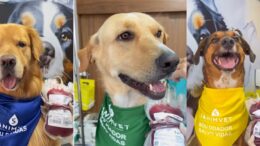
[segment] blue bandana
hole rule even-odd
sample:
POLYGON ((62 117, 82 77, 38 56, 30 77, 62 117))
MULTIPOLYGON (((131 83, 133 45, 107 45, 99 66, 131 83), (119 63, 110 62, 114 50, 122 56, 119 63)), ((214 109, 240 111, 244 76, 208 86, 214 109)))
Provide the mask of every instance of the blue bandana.
POLYGON ((41 109, 42 101, 41 96, 38 96, 29 100, 16 100, 9 96, 8 95, 0 94, 0 146, 27 146, 31 136, 41 116, 41 109))

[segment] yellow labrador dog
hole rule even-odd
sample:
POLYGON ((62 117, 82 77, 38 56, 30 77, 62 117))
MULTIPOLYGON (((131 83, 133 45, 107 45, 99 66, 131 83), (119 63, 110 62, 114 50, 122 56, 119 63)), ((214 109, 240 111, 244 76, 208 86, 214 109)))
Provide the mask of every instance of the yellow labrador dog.
POLYGON ((141 13, 122 13, 120 14, 116 14, 108 18, 96 33, 92 35, 87 46, 83 49, 80 50, 78 55, 80 62, 80 71, 86 70, 89 64, 95 62, 101 74, 105 89, 108 95, 105 97, 103 105, 100 112, 99 123, 97 129, 96 144, 97 146, 114 145, 134 145, 138 146, 143 144, 145 137, 145 133, 148 129, 148 121, 146 118, 143 105, 147 102, 147 97, 153 99, 160 99, 164 97, 166 88, 165 87, 165 83, 160 80, 171 74, 177 66, 179 59, 175 52, 166 46, 167 35, 163 27, 158 22, 148 15, 141 13))
POLYGON ((121 107, 131 107, 144 104, 146 101, 146 97, 157 99, 164 97, 164 85, 160 81, 160 80, 173 72, 179 61, 179 59, 174 51, 173 51, 165 45, 167 39, 167 35, 163 27, 150 16, 142 13, 123 13, 114 15, 107 19, 97 32, 92 36, 87 46, 78 53, 81 64, 80 71, 86 70, 89 64, 95 62, 102 76, 106 92, 109 94, 114 104, 121 107))

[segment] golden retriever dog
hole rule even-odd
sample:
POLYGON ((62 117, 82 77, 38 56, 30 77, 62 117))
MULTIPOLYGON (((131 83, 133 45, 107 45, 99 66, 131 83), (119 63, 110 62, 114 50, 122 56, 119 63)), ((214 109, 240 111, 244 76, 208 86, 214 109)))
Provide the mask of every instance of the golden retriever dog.
MULTIPOLYGON (((26 100, 40 95, 42 87, 42 76, 39 65, 39 58, 42 48, 42 43, 38 34, 34 29, 25 26, 14 24, 1 24, 0 27, 0 66, 0 78, 1 82, 0 89, 0 93, 7 95, 14 98, 14 100, 26 100)), ((58 142, 51 139, 44 133, 44 121, 43 117, 41 117, 32 135, 28 144, 30 146, 54 146, 58 144, 58 142)), ((10 139, 11 142, 14 139, 10 139)))
POLYGON ((80 71, 86 70, 89 64, 95 62, 101 74, 106 92, 108 93, 111 98, 113 104, 122 107, 131 107, 145 104, 148 97, 154 99, 159 99, 165 96, 165 86, 160 80, 171 74, 175 69, 179 61, 179 59, 174 51, 173 51, 165 45, 168 36, 161 25, 150 16, 142 13, 122 13, 120 14, 116 14, 107 19, 97 32, 92 35, 87 46, 79 51, 78 55, 80 62, 80 71))

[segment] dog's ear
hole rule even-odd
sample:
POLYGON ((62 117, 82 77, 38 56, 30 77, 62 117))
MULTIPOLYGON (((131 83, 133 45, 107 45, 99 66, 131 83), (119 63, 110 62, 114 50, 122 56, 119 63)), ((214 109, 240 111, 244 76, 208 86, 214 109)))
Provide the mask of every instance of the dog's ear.
POLYGON ((163 34, 163 44, 166 44, 167 40, 168 42, 169 37, 167 33, 165 31, 163 34))
POLYGON ((21 24, 27 26, 32 27, 36 24, 36 20, 34 16, 32 16, 34 15, 29 12, 25 12, 23 13, 22 13, 20 18, 21 20, 21 24))
POLYGON ((30 39, 30 45, 33 58, 37 61, 39 61, 40 56, 43 50, 42 43, 42 42, 38 33, 35 29, 31 27, 28 27, 26 28, 30 39))
POLYGON ((251 49, 249 44, 241 37, 240 38, 241 42, 241 46, 242 46, 244 51, 246 55, 249 55, 250 61, 253 63, 255 60, 256 56, 251 49))
POLYGON ((87 45, 82 49, 79 50, 78 55, 78 56, 80 63, 79 71, 82 72, 86 70, 88 68, 89 64, 94 63, 94 59, 92 55, 93 49, 97 46, 99 42, 98 37, 95 33, 91 38, 87 45))
POLYGON ((235 29, 233 30, 238 36, 243 37, 243 36, 242 32, 238 29, 235 29))
POLYGON ((208 37, 205 37, 204 39, 200 41, 199 46, 193 58, 193 62, 196 66, 199 62, 200 56, 203 56, 204 49, 205 49, 208 42, 208 37))
POLYGON ((55 16, 54 21, 54 25, 55 23, 56 28, 60 29, 63 25, 64 27, 64 25, 66 22, 67 21, 65 16, 62 14, 58 14, 60 15, 55 16))

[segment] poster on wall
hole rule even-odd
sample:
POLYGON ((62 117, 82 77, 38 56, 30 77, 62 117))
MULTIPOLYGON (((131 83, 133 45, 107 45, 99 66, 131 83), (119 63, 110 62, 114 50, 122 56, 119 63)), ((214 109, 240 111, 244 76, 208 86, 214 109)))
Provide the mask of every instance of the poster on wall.
POLYGON ((38 32, 43 42, 43 46, 44 50, 40 58, 40 65, 43 72, 44 78, 51 78, 59 76, 68 81, 72 81, 73 79, 73 20, 73 0, 49 0, 45 1, 37 0, 0 0, 0 23, 14 23, 24 25, 35 28, 38 32))
MULTIPOLYGON (((244 63, 246 73, 245 76, 244 84, 246 91, 255 91, 255 70, 260 68, 260 42, 254 22, 247 20, 247 15, 248 11, 246 5, 246 1, 244 0, 191 0, 187 2, 187 44, 194 54, 196 52, 199 42, 204 38, 208 36, 212 33, 218 31, 223 31, 228 30, 237 29, 241 31, 244 38, 249 44, 251 48, 256 55, 257 56, 255 62, 253 63, 250 62, 249 57, 246 57, 245 64, 244 63), (230 5, 232 7, 230 10, 230 5)), ((197 80, 203 80, 202 73, 198 75, 197 73, 198 77, 194 77, 197 75, 192 75, 194 83, 198 83, 201 81, 194 81, 197 80)), ((199 65, 200 67, 203 65, 199 65)))

